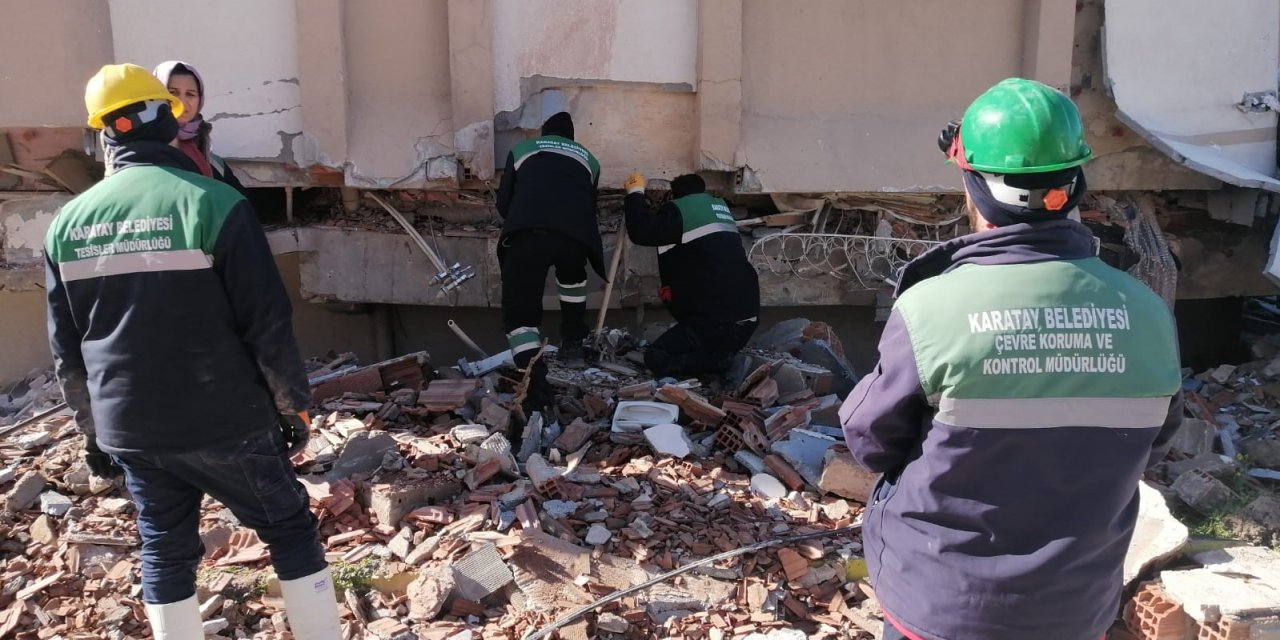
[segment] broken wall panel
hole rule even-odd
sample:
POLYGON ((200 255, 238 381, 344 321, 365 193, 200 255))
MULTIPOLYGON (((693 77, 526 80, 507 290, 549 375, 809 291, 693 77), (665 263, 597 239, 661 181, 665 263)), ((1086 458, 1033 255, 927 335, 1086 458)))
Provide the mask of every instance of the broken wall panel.
POLYGON ((1277 114, 1273 109, 1250 113, 1236 107, 1246 92, 1276 91, 1276 64, 1280 56, 1280 5, 1272 0, 1244 0, 1224 4, 1182 0, 1107 0, 1105 43, 1107 81, 1116 99, 1118 117, 1158 149, 1191 168, 1231 184, 1280 192, 1280 180, 1276 180, 1276 142, 1277 114))

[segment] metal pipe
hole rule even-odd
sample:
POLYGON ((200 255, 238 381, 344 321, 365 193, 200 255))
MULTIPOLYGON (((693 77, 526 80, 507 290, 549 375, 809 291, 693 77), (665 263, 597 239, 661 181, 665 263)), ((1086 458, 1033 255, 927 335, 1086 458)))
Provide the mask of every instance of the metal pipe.
POLYGON ((462 342, 476 353, 483 359, 490 357, 453 319, 449 319, 447 325, 462 342))
POLYGON ((432 282, 440 287, 438 294, 442 296, 475 276, 475 272, 472 266, 465 267, 457 263, 448 267, 438 253, 431 248, 423 237, 406 217, 376 193, 369 192, 365 194, 390 214, 408 234, 414 242, 434 266, 437 272, 432 282))

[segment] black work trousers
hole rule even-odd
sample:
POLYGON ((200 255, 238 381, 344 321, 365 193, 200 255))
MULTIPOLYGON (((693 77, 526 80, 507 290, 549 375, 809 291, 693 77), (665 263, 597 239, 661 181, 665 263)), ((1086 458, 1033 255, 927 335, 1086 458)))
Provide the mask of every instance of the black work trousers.
MULTIPOLYGON (((502 276, 502 327, 509 337, 522 329, 539 329, 543 314, 542 299, 548 271, 554 268, 562 314, 561 325, 561 337, 564 344, 577 344, 587 337, 586 311, 587 249, 574 239, 552 231, 528 230, 515 233, 503 239, 498 250, 502 276)), ((517 366, 523 367, 533 355, 532 349, 515 353, 517 366)))
POLYGON ((645 352, 645 365, 658 376, 680 377, 722 373, 730 366, 733 357, 748 343, 758 325, 757 319, 727 323, 678 323, 660 336, 645 352))

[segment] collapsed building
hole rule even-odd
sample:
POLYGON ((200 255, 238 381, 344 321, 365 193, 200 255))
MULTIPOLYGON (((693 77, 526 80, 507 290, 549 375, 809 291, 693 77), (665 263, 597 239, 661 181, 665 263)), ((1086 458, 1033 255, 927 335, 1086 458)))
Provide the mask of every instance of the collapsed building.
MULTIPOLYGON (((452 314, 483 344, 496 345, 502 336, 474 310, 498 307, 496 171, 509 149, 557 110, 570 109, 579 121, 579 137, 602 161, 601 225, 607 247, 618 246, 621 181, 636 169, 658 184, 683 172, 697 172, 730 201, 760 273, 765 309, 842 304, 841 316, 867 319, 856 330, 873 335, 872 306, 896 267, 932 242, 964 231, 957 212, 959 181, 938 156, 931 139, 981 89, 1006 76, 1025 76, 1068 91, 1080 106, 1096 158, 1085 167, 1094 198, 1083 211, 1110 256, 1195 312, 1195 301, 1271 293, 1269 247, 1275 215, 1275 69, 1280 58, 1274 3, 1252 0, 1219 11, 1188 0, 1177 4, 992 0, 955 15, 925 3, 818 2, 798 10, 759 0, 576 3, 570 0, 387 2, 357 7, 350 3, 234 0, 211 7, 189 3, 200 28, 174 28, 139 0, 112 0, 91 6, 61 0, 22 8, 22 19, 6 21, 0 44, 12 64, 0 85, 0 309, 7 352, 0 380, 15 380, 44 365, 41 256, 43 232, 61 204, 101 176, 100 149, 83 124, 82 81, 107 61, 197 60, 211 89, 206 108, 216 150, 251 190, 296 301, 304 353, 353 350, 369 362, 418 348, 463 350, 443 329, 452 314), (436 278, 455 267, 473 277, 443 292, 436 278), (381 195, 419 239, 368 194, 381 195), (47 42, 75 42, 76 47, 47 51, 47 42)), ((608 305, 660 316, 653 251, 628 250, 608 305)), ((849 341, 855 362, 871 357, 862 339, 849 341)), ((599 307, 604 288, 597 278, 587 304, 599 307)))

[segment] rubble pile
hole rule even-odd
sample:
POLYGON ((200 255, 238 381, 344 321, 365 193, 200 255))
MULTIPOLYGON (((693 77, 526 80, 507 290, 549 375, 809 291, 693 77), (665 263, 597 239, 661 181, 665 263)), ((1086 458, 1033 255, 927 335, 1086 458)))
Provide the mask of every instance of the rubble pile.
MULTIPOLYGON (((561 638, 656 637, 721 638, 771 637, 858 638, 880 632, 879 608, 868 584, 856 525, 871 482, 853 483, 836 470, 851 462, 835 427, 834 373, 786 353, 755 351, 738 365, 748 372, 729 384, 647 379, 641 365, 620 355, 629 337, 616 334, 601 362, 577 370, 551 363, 560 398, 549 416, 520 410, 524 382, 513 369, 500 367, 479 377, 466 377, 462 367, 434 370, 423 352, 362 368, 347 354, 308 363, 315 405, 312 439, 294 461, 317 518, 340 596, 344 638, 515 639, 536 631, 573 609, 714 555, 810 532, 820 537, 755 549, 707 564, 589 611, 554 632, 561 638)), ((69 418, 61 415, 31 425, 0 443, 0 495, 5 500, 0 525, 0 638, 128 638, 148 635, 139 586, 139 545, 130 502, 121 485, 90 478, 80 460, 82 441, 69 418)), ((211 499, 202 510, 201 533, 206 552, 197 583, 207 634, 239 638, 287 638, 287 620, 265 544, 211 499)))
POLYGON ((1187 516, 1188 521, 1212 534, 1266 546, 1280 545, 1280 496, 1276 491, 1280 477, 1280 360, 1280 335, 1261 338, 1250 347, 1257 360, 1238 365, 1224 365, 1197 373, 1185 369, 1184 398, 1189 416, 1171 443, 1171 451, 1157 469, 1161 489, 1187 516))
POLYGON ((1250 347, 1255 360, 1238 365, 1223 365, 1199 372, 1184 370, 1183 396, 1188 416, 1174 437, 1167 457, 1150 472, 1142 494, 1142 511, 1125 573, 1126 583, 1143 577, 1151 580, 1132 586, 1136 591, 1124 606, 1123 623, 1127 637, 1167 640, 1280 639, 1280 484, 1280 334, 1260 337, 1250 347))
POLYGON ((26 378, 6 387, 0 387, 0 428, 15 424, 60 404, 63 400, 59 385, 53 372, 37 370, 29 374, 26 378))

